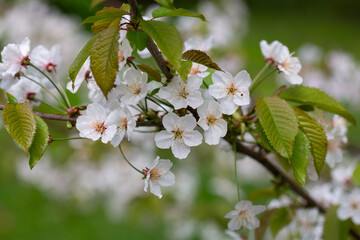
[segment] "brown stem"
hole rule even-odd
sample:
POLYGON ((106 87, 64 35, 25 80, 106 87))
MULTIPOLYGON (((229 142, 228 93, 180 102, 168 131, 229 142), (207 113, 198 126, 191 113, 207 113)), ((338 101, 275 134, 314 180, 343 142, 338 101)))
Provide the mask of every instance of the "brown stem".
MULTIPOLYGON (((44 119, 50 120, 65 121, 76 122, 78 116, 73 116, 73 117, 61 115, 51 114, 44 113, 38 112, 34 112, 34 114, 44 119)), ((144 122, 137 122, 137 127, 144 126, 151 126, 162 127, 161 122, 157 122, 148 121, 144 122)), ((3 110, 5 106, 4 105, 0 105, 0 110, 3 110)))

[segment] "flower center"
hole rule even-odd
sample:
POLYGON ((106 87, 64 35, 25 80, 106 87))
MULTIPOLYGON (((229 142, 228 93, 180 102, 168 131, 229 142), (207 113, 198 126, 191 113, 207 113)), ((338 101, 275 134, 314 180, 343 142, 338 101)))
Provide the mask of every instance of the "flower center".
POLYGON ((179 96, 183 98, 187 98, 187 97, 189 94, 184 86, 179 93, 179 96))
POLYGON ((126 118, 122 118, 120 122, 119 128, 122 129, 120 130, 126 129, 126 128, 128 124, 128 122, 126 118))
POLYGON ((57 65, 50 62, 51 63, 48 63, 45 67, 45 69, 49 72, 56 72, 56 69, 55 69, 57 65))
POLYGON ((160 170, 162 169, 152 169, 150 172, 150 179, 154 180, 158 180, 163 174, 164 173, 160 170))
POLYGON ((357 202, 353 202, 352 201, 351 206, 353 209, 358 209, 359 207, 359 203, 357 202))
POLYGON ((175 129, 177 130, 172 131, 174 135, 174 138, 177 139, 182 139, 182 135, 184 131, 179 129, 175 129))
POLYGON ((127 85, 130 91, 135 95, 137 95, 141 93, 141 87, 139 83, 135 83, 131 85, 127 85))
POLYGON ((92 124, 92 126, 95 130, 95 131, 100 133, 103 134, 106 129, 106 128, 103 122, 98 121, 94 121, 92 124))
POLYGON ((214 117, 216 116, 210 115, 207 117, 207 123, 208 125, 212 125, 215 124, 215 123, 217 119, 214 117))
POLYGON ((246 210, 241 210, 240 212, 239 210, 238 216, 243 219, 247 219, 248 217, 248 211, 246 210))
POLYGON ((118 54, 118 61, 121 62, 125 61, 124 52, 125 51, 120 50, 118 54))
POLYGON ((32 92, 27 92, 26 97, 26 99, 30 101, 34 100, 34 98, 36 95, 36 93, 32 92))
POLYGON ((201 66, 197 65, 196 66, 191 68, 190 75, 194 75, 200 73, 199 67, 201 66))
POLYGON ((231 84, 227 89, 227 94, 229 95, 233 95, 239 90, 233 85, 235 84, 231 84))

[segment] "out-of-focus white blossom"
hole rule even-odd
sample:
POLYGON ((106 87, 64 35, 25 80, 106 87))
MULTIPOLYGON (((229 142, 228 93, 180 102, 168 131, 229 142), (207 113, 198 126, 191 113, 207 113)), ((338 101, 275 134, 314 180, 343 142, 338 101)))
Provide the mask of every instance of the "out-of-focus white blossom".
POLYGON ((56 73, 56 71, 60 68, 61 60, 62 62, 62 57, 60 54, 60 47, 59 45, 55 45, 49 50, 44 47, 45 46, 39 45, 33 49, 30 55, 31 62, 37 67, 41 70, 44 71, 56 73))
POLYGON ((161 186, 165 187, 174 185, 175 183, 175 176, 170 170, 170 169, 173 165, 171 161, 169 160, 164 160, 159 158, 161 157, 156 157, 150 169, 146 168, 144 171, 146 177, 145 180, 145 184, 144 191, 148 192, 148 188, 150 188, 150 192, 157 196, 157 197, 162 198, 161 190, 161 186))
POLYGON ((202 141, 202 135, 197 131, 193 129, 196 127, 196 120, 193 116, 189 115, 183 116, 185 117, 180 117, 175 114, 171 112, 164 116, 162 121, 163 125, 166 130, 164 130, 156 134, 155 137, 156 146, 163 149, 171 148, 173 153, 176 158, 182 159, 186 158, 190 152, 190 147, 200 145, 202 141))
POLYGON ((200 106, 203 102, 200 90, 199 89, 202 83, 202 79, 197 76, 190 76, 186 83, 178 76, 175 76, 167 86, 160 89, 158 96, 170 102, 174 107, 176 109, 187 108, 185 107, 189 106, 195 109, 200 106))
POLYGON ((41 87, 37 84, 23 77, 21 77, 19 81, 8 89, 8 92, 15 97, 18 101, 18 102, 22 102, 29 101, 32 106, 36 106, 40 105, 40 101, 36 101, 42 99, 41 87))
POLYGON ((127 58, 130 57, 133 50, 131 47, 129 42, 128 39, 124 38, 120 44, 118 53, 119 71, 124 67, 127 61, 127 58))
POLYGON ((228 224, 228 228, 233 231, 236 230, 240 229, 242 227, 248 228, 248 229, 252 230, 259 227, 260 223, 256 216, 258 214, 265 211, 267 207, 260 205, 253 205, 252 202, 246 200, 242 200, 244 201, 241 201, 235 205, 235 210, 233 210, 226 214, 225 217, 231 219, 228 224))
POLYGON ((338 214, 339 219, 344 220, 351 218, 352 222, 357 225, 359 225, 360 223, 360 190, 358 189, 354 189, 350 194, 343 196, 343 197, 340 202, 340 206, 337 211, 337 216, 338 214))
POLYGON ((265 58, 265 61, 276 62, 278 58, 278 55, 283 45, 278 41, 276 41, 276 40, 269 44, 268 43, 266 40, 262 40, 261 42, 260 40, 260 48, 262 53, 265 58))
POLYGON ((242 106, 250 104, 250 96, 248 88, 251 84, 251 79, 248 73, 244 70, 237 74, 234 78, 229 72, 225 72, 217 71, 212 75, 213 84, 209 86, 209 93, 214 97, 219 100, 223 110, 223 114, 233 114, 237 110, 238 106, 242 106))
POLYGON ((355 165, 353 164, 351 164, 347 166, 338 166, 331 171, 332 180, 336 185, 345 189, 347 189, 353 185, 353 173, 355 169, 355 165))

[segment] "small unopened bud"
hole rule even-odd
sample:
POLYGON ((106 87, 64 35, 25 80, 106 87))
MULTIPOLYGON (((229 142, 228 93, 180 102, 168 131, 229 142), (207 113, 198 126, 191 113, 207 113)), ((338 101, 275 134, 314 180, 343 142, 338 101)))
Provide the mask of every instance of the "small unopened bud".
POLYGON ((73 127, 73 123, 69 121, 66 122, 66 126, 68 129, 72 129, 73 127))
POLYGON ((79 112, 79 107, 74 107, 72 108, 68 108, 67 110, 67 114, 70 116, 74 116, 78 114, 79 112))

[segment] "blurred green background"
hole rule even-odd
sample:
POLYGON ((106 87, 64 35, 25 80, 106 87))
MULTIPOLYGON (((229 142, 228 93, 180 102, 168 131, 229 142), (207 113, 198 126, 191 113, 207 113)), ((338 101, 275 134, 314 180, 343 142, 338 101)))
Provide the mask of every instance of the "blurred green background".
MULTIPOLYGON (((52 195, 50 191, 39 188, 33 183, 23 179, 17 172, 30 171, 25 164, 19 164, 19 162, 26 162, 26 158, 2 127, 0 131, 0 239, 18 240, 23 239, 70 239, 130 239, 174 239, 173 233, 180 228, 181 234, 176 239, 223 239, 212 232, 218 229, 221 233, 226 227, 227 221, 222 217, 232 209, 235 201, 235 188, 233 198, 227 199, 213 192, 211 188, 214 177, 221 177, 233 182, 233 173, 231 169, 233 158, 232 153, 224 153, 223 158, 219 159, 218 150, 203 145, 193 150, 189 159, 180 161, 172 158, 168 151, 157 152, 164 158, 171 158, 179 172, 189 170, 190 175, 195 174, 197 189, 191 193, 191 204, 186 204, 169 187, 161 200, 150 194, 137 195, 129 201, 124 212, 116 217, 109 217, 107 195, 99 191, 90 200, 82 201, 73 196, 52 195), (194 234, 187 237, 185 224, 192 225, 194 234), (224 171, 220 172, 218 167, 221 161, 227 162, 224 171)), ((360 2, 356 0, 332 1, 247 0, 247 32, 241 40, 233 42, 229 50, 245 59, 239 70, 246 69, 253 77, 264 65, 259 47, 260 39, 279 40, 293 50, 297 49, 305 43, 312 43, 322 47, 324 51, 338 49, 351 53, 359 62, 360 54, 360 2)), ((51 159, 53 165, 60 167, 70 162, 75 162, 79 159, 73 157, 76 151, 87 151, 87 160, 100 165, 109 154, 117 154, 116 150, 102 144, 87 141, 79 149, 74 142, 55 142, 48 149, 48 156, 44 161, 51 159)), ((47 0, 48 4, 60 9, 63 13, 83 19, 95 13, 101 6, 91 10, 89 0, 47 0)), ((270 188, 269 176, 263 174, 257 179, 249 179, 240 175, 241 181, 242 199, 250 196, 253 191, 270 188)), ((65 126, 61 123, 48 122, 53 136, 64 137, 70 133, 76 134, 75 130, 64 130, 65 126)), ((360 147, 360 129, 350 126, 350 145, 355 152, 360 147)), ((266 82, 256 93, 257 95, 270 94, 278 87, 274 78, 266 82)), ((197 3, 206 1, 175 0, 175 6, 196 9, 197 3)), ((348 105, 350 109, 360 123, 360 108, 348 105)), ((119 6, 121 1, 112 0, 105 3, 106 6, 119 6)), ((145 8, 154 2, 151 1, 139 1, 145 8)), ((0 4, 11 5, 12 1, 0 1, 0 4)), ((72 180, 57 178, 71 185, 72 180)), ((260 199, 257 203, 268 203, 268 199, 260 199)), ((245 162, 240 162, 240 168, 246 169, 245 162)), ((133 182, 124 182, 118 183, 132 186, 133 182)), ((214 51, 214 56, 219 55, 220 49, 214 51)), ((190 184, 177 181, 177 185, 190 184)), ((6 100, 2 95, 1 103, 6 100)), ((235 17, 232 21, 241 21, 235 17)), ((119 154, 117 160, 122 161, 119 154)))

